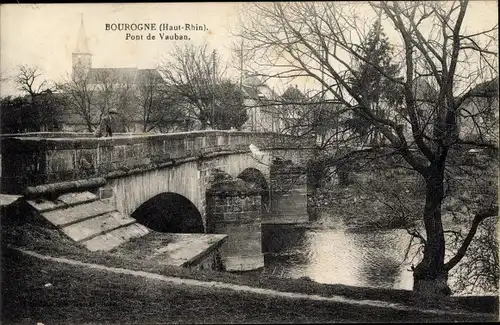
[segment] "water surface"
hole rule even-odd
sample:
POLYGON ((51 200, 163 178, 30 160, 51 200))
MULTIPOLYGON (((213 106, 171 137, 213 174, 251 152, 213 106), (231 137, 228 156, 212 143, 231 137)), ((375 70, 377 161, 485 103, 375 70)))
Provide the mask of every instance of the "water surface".
POLYGON ((265 273, 276 276, 293 278, 308 277, 314 281, 323 283, 384 288, 411 289, 413 281, 409 261, 405 261, 404 255, 410 239, 405 230, 375 231, 351 231, 343 227, 324 229, 308 229, 277 225, 263 226, 263 244, 265 252, 265 273))

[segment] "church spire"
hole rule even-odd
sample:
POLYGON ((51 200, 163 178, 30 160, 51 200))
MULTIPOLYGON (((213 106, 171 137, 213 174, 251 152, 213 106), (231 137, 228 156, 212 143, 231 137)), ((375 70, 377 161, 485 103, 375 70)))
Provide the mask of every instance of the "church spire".
POLYGON ((81 14, 81 23, 78 36, 76 48, 72 55, 72 72, 73 78, 83 78, 87 76, 92 67, 92 55, 89 49, 85 32, 83 20, 83 14, 81 14))
POLYGON ((74 53, 90 54, 91 53, 88 46, 87 39, 84 26, 83 19, 83 12, 81 15, 81 23, 78 35, 77 45, 74 53))

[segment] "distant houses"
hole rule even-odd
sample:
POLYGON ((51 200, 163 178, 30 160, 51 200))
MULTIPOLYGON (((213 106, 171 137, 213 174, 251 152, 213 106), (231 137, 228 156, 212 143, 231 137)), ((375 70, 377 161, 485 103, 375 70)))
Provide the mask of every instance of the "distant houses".
MULTIPOLYGON (((456 126, 456 133, 461 141, 473 143, 492 144, 498 140, 498 125, 499 117, 498 94, 498 77, 491 80, 479 84, 463 94, 467 99, 461 103, 457 100, 457 104, 461 105, 455 118, 456 126)), ((433 126, 428 120, 428 116, 435 113, 437 108, 435 103, 439 95, 438 91, 427 78, 419 78, 414 84, 414 90, 420 117, 420 125, 425 125, 426 133, 431 135, 433 126)), ((405 133, 410 134, 411 127, 408 121, 405 125, 405 133)))
POLYGON ((471 89, 469 98, 462 103, 461 113, 457 122, 458 126, 458 131, 462 140, 478 142, 488 144, 494 144, 498 145, 499 129, 499 100, 498 96, 499 88, 499 79, 497 77, 489 81, 484 82, 471 89))
POLYGON ((262 132, 276 132, 280 130, 281 126, 281 119, 276 113, 276 102, 279 96, 264 82, 259 77, 245 74, 242 79, 242 88, 244 95, 244 104, 247 109, 247 113, 249 117, 247 121, 243 126, 242 129, 247 131, 262 132))

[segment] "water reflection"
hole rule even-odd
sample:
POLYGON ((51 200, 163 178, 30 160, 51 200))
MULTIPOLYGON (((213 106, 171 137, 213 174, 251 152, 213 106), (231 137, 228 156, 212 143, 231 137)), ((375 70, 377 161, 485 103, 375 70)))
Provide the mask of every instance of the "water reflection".
POLYGON ((265 272, 272 275, 296 278, 306 276, 317 282, 324 283, 336 283, 350 285, 388 288, 411 289, 412 285, 412 274, 408 270, 408 264, 402 264, 404 251, 409 239, 404 231, 397 230, 380 232, 351 232, 342 227, 310 230, 280 226, 276 229, 271 226, 263 228, 263 243, 266 251, 265 260, 265 272))
MULTIPOLYGON (((262 245, 265 256, 264 274, 273 276, 295 278, 308 277, 314 281, 322 283, 382 288, 404 289, 411 290, 413 285, 413 274, 410 270, 412 263, 416 264, 421 257, 421 251, 417 251, 418 245, 414 245, 408 254, 409 258, 405 260, 405 253, 410 243, 411 237, 404 229, 384 230, 355 230, 351 228, 347 228, 341 220, 325 213, 309 228, 286 225, 262 224, 262 245), (417 257, 412 262, 412 257, 417 257)), ((459 276, 465 276, 461 273, 457 275, 458 266, 450 273, 449 284, 453 289, 459 276)), ((446 229, 468 231, 468 224, 446 224, 446 229)), ((446 260, 450 259, 456 252, 457 248, 447 247, 446 260)), ((481 289, 477 292, 496 295, 498 291, 492 290, 485 291, 481 289)), ((485 230, 479 229, 478 234, 485 230)), ((468 255, 462 260, 467 261, 468 255)))
POLYGON ((360 247, 360 253, 353 262, 359 266, 354 270, 359 282, 364 283, 365 286, 392 288, 411 289, 412 283, 412 275, 408 270, 408 265, 404 263, 404 252, 406 241, 406 234, 398 230, 387 231, 369 232, 351 234, 352 238, 351 243, 360 247))

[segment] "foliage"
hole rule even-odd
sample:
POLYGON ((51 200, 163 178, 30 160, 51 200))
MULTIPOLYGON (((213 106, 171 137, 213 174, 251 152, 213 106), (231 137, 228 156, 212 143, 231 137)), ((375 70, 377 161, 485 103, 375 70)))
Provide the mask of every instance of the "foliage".
POLYGON ((296 87, 291 86, 284 91, 279 100, 274 103, 274 115, 276 119, 280 120, 281 127, 277 132, 299 136, 317 135, 318 141, 318 146, 324 148, 330 145, 333 138, 337 138, 338 134, 333 134, 329 131, 333 128, 337 128, 340 122, 339 110, 337 104, 325 101, 320 94, 316 93, 310 91, 303 93, 296 87))
POLYGON ((214 89, 216 101, 214 111, 208 113, 209 119, 216 129, 227 129, 234 128, 238 129, 245 123, 248 118, 247 112, 244 103, 244 96, 238 85, 228 79, 225 79, 216 84, 214 89))
POLYGON ((35 132, 40 130, 40 127, 34 119, 35 114, 32 111, 33 106, 29 105, 28 101, 22 97, 12 97, 8 97, 2 98, 0 107, 1 119, 1 133, 12 133, 35 132))
MULTIPOLYGON (((348 80, 352 83, 352 90, 372 106, 372 110, 382 117, 387 118, 391 109, 398 108, 402 101, 402 88, 388 79, 387 75, 394 79, 398 79, 400 68, 398 64, 392 63, 393 57, 393 49, 386 36, 381 25, 381 21, 377 20, 358 50, 357 55, 363 59, 355 58, 355 68, 348 80), (383 75, 380 70, 384 71, 383 75)), ((379 132, 373 130, 374 126, 369 117, 361 111, 353 111, 350 119, 346 120, 346 124, 351 127, 354 132, 364 137, 374 133, 371 140, 376 142, 379 137, 379 132)))

